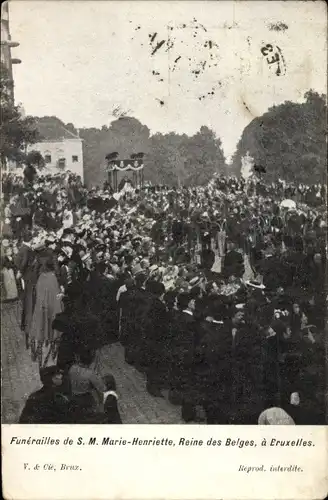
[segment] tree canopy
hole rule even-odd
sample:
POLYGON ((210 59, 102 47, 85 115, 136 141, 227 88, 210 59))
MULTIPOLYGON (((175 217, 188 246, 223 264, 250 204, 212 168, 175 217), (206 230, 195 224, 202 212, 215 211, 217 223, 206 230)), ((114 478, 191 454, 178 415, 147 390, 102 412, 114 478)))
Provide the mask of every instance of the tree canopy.
POLYGON ((39 169, 43 169, 45 166, 45 161, 42 155, 39 151, 33 150, 26 155, 25 163, 29 166, 33 166, 38 168, 39 169))
MULTIPOLYGON (((198 132, 191 136, 174 132, 165 134, 159 133, 151 134, 149 128, 137 119, 124 113, 119 113, 111 123, 100 128, 80 128, 79 133, 83 143, 84 167, 86 185, 101 185, 107 179, 106 170, 106 156, 115 151, 119 159, 126 159, 140 152, 144 152, 145 178, 155 184, 162 183, 170 185, 206 185, 216 173, 229 173, 240 175, 243 157, 249 153, 256 165, 264 169, 263 179, 270 182, 280 177, 288 181, 310 182, 325 182, 326 168, 326 113, 327 109, 325 97, 309 90, 305 95, 303 103, 295 103, 288 101, 280 105, 271 107, 267 112, 253 120, 244 130, 231 163, 227 166, 222 147, 221 139, 207 126, 202 126, 198 132)), ((44 125, 50 133, 63 133, 78 136, 78 132, 72 123, 65 124, 56 117, 38 118, 38 126, 44 125)))
POLYGON ((35 121, 31 116, 23 117, 19 107, 14 104, 12 97, 12 93, 13 83, 10 78, 7 70, 5 66, 1 63, 0 80, 1 110, 0 133, 0 141, 1 161, 4 166, 7 160, 22 163, 26 161, 26 147, 37 142, 39 136, 35 121))
POLYGON ((145 161, 145 177, 155 183, 162 183, 172 185, 203 185, 208 183, 216 172, 225 172, 225 159, 220 140, 215 135, 208 127, 203 126, 196 134, 190 137, 186 135, 180 135, 173 133, 163 135, 158 133, 151 137, 149 143, 149 149, 145 161))
POLYGON ((327 124, 327 109, 325 96, 310 91, 305 94, 305 103, 296 103, 288 101, 278 106, 274 106, 261 116, 256 118, 246 127, 238 144, 236 152, 233 158, 232 171, 240 173, 242 158, 248 153, 254 158, 255 164, 264 166, 266 172, 264 176, 268 181, 274 180, 280 177, 288 181, 295 181, 312 183, 325 181, 327 162, 326 144, 327 124))
POLYGON ((84 151, 85 177, 88 184, 102 183, 106 179, 105 166, 105 157, 112 151, 118 152, 118 158, 129 158, 134 154, 141 152, 145 153, 145 179, 155 184, 163 183, 170 185, 177 185, 206 184, 211 178, 215 172, 225 170, 225 160, 220 140, 215 135, 208 127, 201 127, 200 131, 191 137, 184 134, 180 135, 172 132, 167 134, 157 133, 151 136, 148 128, 135 118, 127 116, 122 116, 112 122, 109 127, 104 126, 100 129, 93 128, 85 129, 80 129, 80 136, 84 141, 84 151))

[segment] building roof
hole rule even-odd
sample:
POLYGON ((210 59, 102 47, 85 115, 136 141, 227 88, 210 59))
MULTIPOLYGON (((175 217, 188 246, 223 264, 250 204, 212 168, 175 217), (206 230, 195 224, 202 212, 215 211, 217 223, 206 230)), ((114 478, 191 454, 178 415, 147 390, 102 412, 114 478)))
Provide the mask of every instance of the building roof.
POLYGON ((68 129, 58 118, 54 117, 44 117, 42 118, 36 118, 37 127, 39 131, 41 140, 52 141, 59 141, 67 139, 81 139, 75 129, 73 128, 74 132, 68 129))

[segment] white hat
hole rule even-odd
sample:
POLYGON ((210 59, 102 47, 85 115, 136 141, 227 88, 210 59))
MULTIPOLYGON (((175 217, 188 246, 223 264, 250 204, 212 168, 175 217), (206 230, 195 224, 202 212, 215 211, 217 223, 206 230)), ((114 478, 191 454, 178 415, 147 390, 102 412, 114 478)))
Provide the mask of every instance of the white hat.
POLYGON ((200 282, 202 278, 199 276, 195 276, 197 277, 192 278, 189 283, 190 286, 193 287, 200 283, 200 282))
POLYGON ((291 416, 287 413, 281 408, 277 407, 273 407, 263 411, 260 415, 258 419, 258 425, 295 425, 295 423, 291 416))
POLYGON ((249 286, 254 287, 252 288, 262 289, 262 290, 266 288, 262 283, 255 281, 246 281, 246 284, 249 286))
POLYGON ((33 242, 32 247, 36 250, 43 248, 44 244, 44 242, 41 236, 41 235, 33 239, 33 242))
POLYGON ((62 248, 62 252, 69 258, 71 258, 71 257, 73 253, 73 249, 71 247, 67 246, 62 248))
POLYGON ((91 255, 92 254, 88 253, 86 254, 81 258, 82 262, 84 262, 90 259, 91 257, 91 255))

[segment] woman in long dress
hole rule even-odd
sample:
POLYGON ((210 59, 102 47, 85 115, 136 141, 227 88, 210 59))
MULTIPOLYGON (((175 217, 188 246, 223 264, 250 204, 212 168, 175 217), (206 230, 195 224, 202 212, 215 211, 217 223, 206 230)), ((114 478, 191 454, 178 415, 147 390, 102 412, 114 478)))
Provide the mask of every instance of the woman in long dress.
POLYGON ((2 301, 13 301, 18 299, 18 293, 16 281, 15 276, 15 271, 13 262, 11 257, 5 256, 2 260, 1 278, 2 286, 2 301))
POLYGON ((46 365, 50 355, 52 355, 53 362, 56 358, 60 336, 60 333, 53 329, 52 323, 58 313, 62 312, 62 304, 61 300, 60 289, 55 272, 55 258, 53 252, 45 249, 40 255, 40 273, 36 287, 36 300, 33 315, 30 334, 31 352, 33 361, 38 361, 41 368, 46 365))

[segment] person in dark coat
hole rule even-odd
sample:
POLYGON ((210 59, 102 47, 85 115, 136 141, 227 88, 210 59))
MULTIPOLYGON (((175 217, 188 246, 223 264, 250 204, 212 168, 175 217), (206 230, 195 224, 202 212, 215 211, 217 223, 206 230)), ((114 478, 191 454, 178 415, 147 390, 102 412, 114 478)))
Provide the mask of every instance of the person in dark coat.
POLYGON ((257 411, 261 408, 261 394, 260 390, 262 379, 262 374, 260 368, 262 366, 261 353, 261 341, 260 330, 258 326, 248 319, 248 315, 241 310, 236 307, 233 314, 231 323, 227 322, 231 335, 232 342, 231 355, 232 377, 231 406, 231 410, 229 418, 229 423, 240 424, 254 424, 256 420, 257 411), (247 363, 244 362, 247 358, 247 363))
POLYGON ((165 240, 165 235, 163 225, 164 219, 163 214, 159 214, 155 223, 152 227, 151 231, 151 235, 152 239, 156 245, 163 245, 165 240))
POLYGON ((282 407, 293 419, 296 425, 325 425, 325 419, 323 414, 315 407, 310 408, 306 408, 302 399, 302 391, 297 392, 293 392, 290 396, 288 401, 283 401, 282 407))
POLYGON ((201 252, 201 265, 204 270, 208 272, 209 271, 210 271, 214 264, 215 260, 215 255, 214 251, 209 248, 204 248, 201 252))
POLYGON ((168 332, 168 314, 163 299, 165 292, 165 288, 163 283, 154 281, 149 291, 153 296, 147 317, 147 326, 144 333, 145 337, 145 345, 147 360, 147 391, 154 396, 161 396, 161 388, 165 387, 165 383, 167 378, 167 360, 165 351, 166 339, 168 332))
POLYGON ((71 406, 69 398, 63 384, 63 374, 57 367, 51 366, 40 370, 40 377, 43 387, 30 395, 26 403, 19 419, 19 424, 62 424, 70 422, 70 418, 71 406))
POLYGON ((67 373, 69 369, 74 363, 79 341, 75 328, 75 322, 72 315, 75 314, 75 310, 66 306, 64 311, 56 316, 52 326, 55 329, 61 333, 57 356, 57 365, 59 369, 63 370, 64 373, 67 373))
POLYGON ((184 240, 184 226, 183 222, 179 217, 178 219, 174 219, 172 225, 172 237, 173 241, 176 246, 180 246, 183 244, 184 240))
POLYGON ((238 252, 234 243, 230 241, 227 245, 228 247, 228 251, 225 256, 223 266, 223 275, 228 278, 228 277, 233 276, 240 278, 244 275, 244 262, 243 255, 239 252, 238 252))
POLYGON ((194 420, 195 416, 195 407, 189 393, 190 382, 193 370, 194 349, 198 332, 196 326, 196 322, 192 312, 192 304, 193 298, 189 293, 185 292, 179 295, 177 301, 178 310, 173 312, 172 317, 172 328, 175 333, 171 346, 172 354, 171 358, 170 383, 170 391, 169 398, 172 402, 179 401, 182 403, 182 418, 187 422, 194 420))
POLYGON ((196 349, 195 362, 196 386, 199 392, 199 399, 205 411, 207 424, 228 424, 228 412, 227 403, 230 399, 231 387, 231 334, 225 326, 222 316, 222 305, 219 296, 210 302, 207 309, 208 316, 202 320, 200 324, 200 339, 198 347, 196 349))
POLYGON ((37 172, 34 166, 30 164, 29 164, 25 167, 24 172, 24 183, 27 185, 32 185, 37 175, 37 172))
POLYGON ((22 192, 17 195, 17 198, 14 203, 10 205, 11 211, 11 225, 12 231, 15 237, 19 240, 21 240, 25 231, 28 229, 32 230, 32 215, 33 203, 28 193, 22 193, 22 192))
POLYGON ((99 336, 99 342, 110 343, 117 341, 117 334, 115 320, 116 301, 115 292, 113 284, 113 280, 111 280, 105 275, 107 267, 103 261, 95 264, 95 269, 92 273, 91 271, 89 280, 85 286, 88 297, 89 306, 94 316, 98 317, 101 330, 98 334, 99 336))
POLYGON ((151 297, 149 293, 145 288, 146 276, 144 273, 138 273, 135 278, 135 284, 132 280, 126 292, 122 293, 119 303, 119 306, 122 310, 121 336, 122 342, 125 348, 125 358, 128 363, 133 364, 137 363, 140 367, 143 363, 143 342, 147 319, 147 315, 151 302, 151 297))
POLYGON ((37 253, 31 246, 32 235, 28 230, 24 234, 24 240, 16 257, 15 263, 19 273, 17 278, 22 278, 23 285, 22 302, 21 329, 25 336, 27 350, 29 347, 29 338, 33 315, 36 298, 36 288, 39 272, 39 265, 37 253))

